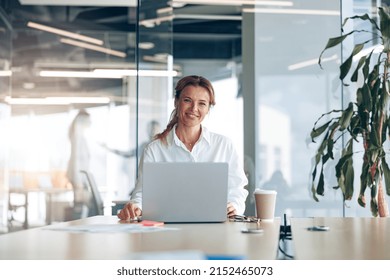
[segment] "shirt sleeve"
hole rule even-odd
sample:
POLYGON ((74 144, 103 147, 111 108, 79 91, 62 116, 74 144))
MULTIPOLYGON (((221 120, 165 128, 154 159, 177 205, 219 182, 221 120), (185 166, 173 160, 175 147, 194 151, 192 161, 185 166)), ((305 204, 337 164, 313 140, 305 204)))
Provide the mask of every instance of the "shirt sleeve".
POLYGON ((228 200, 235 208, 238 215, 244 214, 245 208, 245 203, 248 193, 248 191, 244 188, 248 184, 248 180, 244 172, 243 163, 234 147, 233 147, 232 143, 229 143, 227 152, 229 167, 228 190, 228 200))
POLYGON ((144 150, 140 159, 139 167, 138 172, 138 176, 136 182, 135 187, 131 195, 131 197, 130 202, 137 205, 142 211, 142 191, 143 171, 143 163, 152 161, 150 153, 150 150, 147 145, 144 150))

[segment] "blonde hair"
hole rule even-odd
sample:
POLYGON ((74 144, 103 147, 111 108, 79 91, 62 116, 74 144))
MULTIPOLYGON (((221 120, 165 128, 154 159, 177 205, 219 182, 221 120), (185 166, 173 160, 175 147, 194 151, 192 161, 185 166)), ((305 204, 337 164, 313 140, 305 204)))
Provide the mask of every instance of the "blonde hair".
MULTIPOLYGON (((194 75, 190 75, 182 78, 177 83, 175 89, 175 102, 179 100, 181 94, 184 89, 189 86, 201 87, 207 90, 209 94, 210 98, 210 106, 214 106, 216 104, 215 99, 214 88, 209 80, 201 76, 194 75)), ((167 126, 163 132, 156 135, 153 139, 159 139, 165 143, 166 143, 166 138, 169 133, 178 122, 178 118, 176 108, 171 112, 170 120, 167 126)))

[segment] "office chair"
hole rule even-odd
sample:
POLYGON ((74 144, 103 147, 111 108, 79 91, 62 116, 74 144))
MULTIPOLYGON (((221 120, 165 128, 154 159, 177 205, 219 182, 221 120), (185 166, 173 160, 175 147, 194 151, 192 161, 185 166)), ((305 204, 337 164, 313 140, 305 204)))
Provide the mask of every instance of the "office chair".
POLYGON ((88 171, 84 170, 80 170, 81 173, 84 174, 85 178, 85 182, 87 186, 91 193, 91 198, 88 207, 88 216, 102 215, 104 214, 103 210, 104 206, 101 196, 95 181, 92 173, 88 171))

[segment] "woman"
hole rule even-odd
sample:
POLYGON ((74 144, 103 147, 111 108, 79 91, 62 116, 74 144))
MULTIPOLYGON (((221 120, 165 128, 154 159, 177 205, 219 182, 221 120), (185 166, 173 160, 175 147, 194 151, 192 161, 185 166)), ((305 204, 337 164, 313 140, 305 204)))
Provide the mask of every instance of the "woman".
POLYGON ((178 81, 175 90, 176 91, 174 103, 175 108, 172 113, 171 119, 166 128, 163 132, 155 136, 155 140, 148 144, 144 151, 140 164, 139 175, 135 189, 132 194, 130 202, 118 213, 118 217, 123 220, 132 219, 142 215, 142 166, 144 162, 186 162, 190 161, 199 162, 227 162, 229 167, 227 216, 232 216, 238 214, 243 214, 245 209, 245 200, 248 193, 244 188, 248 182, 242 166, 242 162, 239 158, 230 139, 224 136, 209 131, 201 124, 210 109, 215 103, 214 89, 209 81, 203 77, 199 76, 187 76, 178 81))

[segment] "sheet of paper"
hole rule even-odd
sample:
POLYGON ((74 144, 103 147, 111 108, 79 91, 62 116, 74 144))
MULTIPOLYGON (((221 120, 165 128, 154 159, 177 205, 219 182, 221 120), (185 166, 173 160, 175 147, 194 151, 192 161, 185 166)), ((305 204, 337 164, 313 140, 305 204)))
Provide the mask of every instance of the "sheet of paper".
POLYGON ((105 224, 90 224, 88 225, 62 226, 57 226, 55 225, 42 228, 48 230, 64 231, 73 232, 79 232, 102 233, 129 233, 150 232, 164 231, 173 230, 179 230, 176 228, 168 228, 161 226, 143 226, 139 224, 113 224, 109 225, 105 224))

